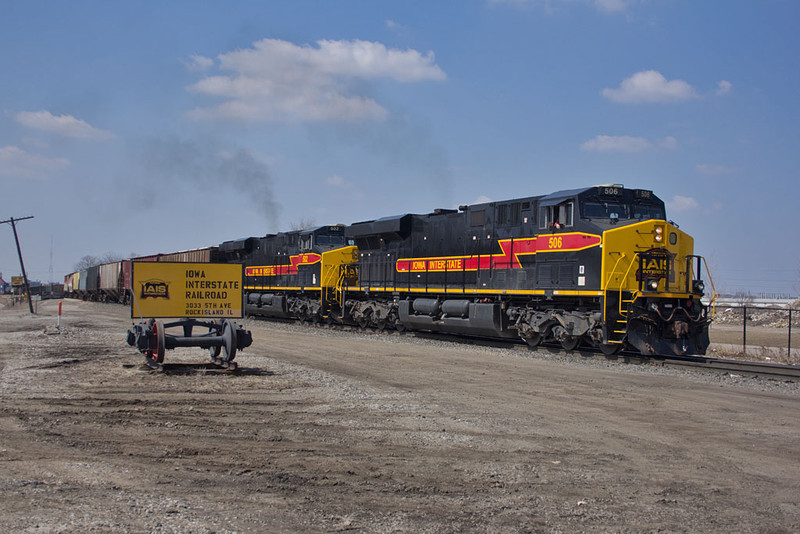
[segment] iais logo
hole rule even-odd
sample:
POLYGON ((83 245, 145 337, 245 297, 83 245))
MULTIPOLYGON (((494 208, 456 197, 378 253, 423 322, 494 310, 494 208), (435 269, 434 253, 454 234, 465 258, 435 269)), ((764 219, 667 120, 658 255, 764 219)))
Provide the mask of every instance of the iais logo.
POLYGON ((167 282, 157 279, 151 279, 140 283, 142 287, 141 288, 140 299, 153 298, 163 298, 169 300, 169 286, 167 282))
POLYGON ((636 272, 636 277, 637 281, 648 280, 658 280, 669 277, 671 273, 670 265, 674 256, 664 249, 653 248, 645 252, 640 255, 640 263, 641 267, 636 272))

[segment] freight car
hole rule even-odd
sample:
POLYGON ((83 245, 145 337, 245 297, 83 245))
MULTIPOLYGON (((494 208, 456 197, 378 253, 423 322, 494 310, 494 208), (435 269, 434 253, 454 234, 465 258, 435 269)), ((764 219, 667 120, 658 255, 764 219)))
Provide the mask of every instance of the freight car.
POLYGON ((93 266, 86 269, 68 274, 64 279, 64 293, 66 297, 87 300, 128 304, 131 299, 132 292, 131 283, 131 262, 183 262, 206 263, 218 261, 218 247, 214 246, 165 254, 159 254, 144 256, 93 266))
POLYGON ((701 274, 703 259, 693 253, 693 238, 666 219, 664 203, 651 191, 606 185, 434 211, 428 214, 407 214, 356 223, 346 227, 336 226, 222 243, 222 260, 245 263, 247 310, 250 314, 355 323, 364 327, 412 329, 497 337, 519 337, 534 347, 543 341, 557 342, 570 351, 583 342, 611 354, 627 346, 644 354, 704 354, 708 346, 709 309, 701 301, 705 288, 701 274))

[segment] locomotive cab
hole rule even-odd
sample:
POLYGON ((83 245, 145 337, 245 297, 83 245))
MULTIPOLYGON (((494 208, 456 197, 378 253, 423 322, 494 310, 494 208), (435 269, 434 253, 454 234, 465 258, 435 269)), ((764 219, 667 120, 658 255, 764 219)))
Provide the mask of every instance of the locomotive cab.
POLYGON ((649 220, 604 232, 602 267, 604 286, 604 321, 608 343, 612 344, 624 342, 646 355, 670 353, 679 354, 704 354, 709 344, 708 328, 710 321, 707 307, 700 302, 706 290, 702 275, 703 258, 693 254, 693 239, 672 223, 661 220, 649 220))
POLYGON ((252 238, 254 242, 241 240, 242 245, 238 250, 238 260, 245 265, 246 310, 248 314, 275 317, 298 317, 302 319, 317 321, 324 317, 327 309, 325 303, 325 290, 329 285, 338 283, 338 278, 334 281, 331 272, 352 257, 344 231, 345 225, 326 225, 295 231, 267 235, 261 238, 252 238), (349 253, 341 258, 335 253, 347 248, 349 253))

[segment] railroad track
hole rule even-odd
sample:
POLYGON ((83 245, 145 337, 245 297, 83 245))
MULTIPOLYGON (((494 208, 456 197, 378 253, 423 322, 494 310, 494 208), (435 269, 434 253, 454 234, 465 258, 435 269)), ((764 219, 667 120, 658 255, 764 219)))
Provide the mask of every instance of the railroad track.
POLYGON ((761 362, 756 362, 698 357, 665 356, 661 364, 665 366, 684 369, 701 369, 734 376, 757 376, 772 379, 781 379, 791 381, 800 381, 800 366, 796 366, 761 362))
MULTIPOLYGON (((652 365, 688 370, 707 371, 734 376, 757 376, 775 380, 800 381, 800 366, 760 362, 711 358, 707 357, 667 355, 644 356, 636 352, 625 351, 613 356, 604 355, 600 350, 590 347, 580 347, 570 353, 586 358, 596 357, 621 363, 652 365)), ((542 343, 537 349, 532 349, 522 340, 448 334, 437 332, 413 331, 401 332, 365 329, 352 325, 330 325, 318 324, 318 328, 329 328, 341 331, 363 334, 412 336, 422 339, 441 342, 518 350, 545 350, 553 353, 568 354, 558 343, 542 343)), ((295 320, 280 319, 276 322, 293 323, 298 324, 295 320)))

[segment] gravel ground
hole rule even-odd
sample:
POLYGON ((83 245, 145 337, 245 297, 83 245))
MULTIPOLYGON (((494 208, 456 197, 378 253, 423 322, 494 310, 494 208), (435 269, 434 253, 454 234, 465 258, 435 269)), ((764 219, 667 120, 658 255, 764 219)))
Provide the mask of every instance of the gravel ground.
POLYGON ((219 372, 205 364, 204 350, 182 349, 167 352, 165 373, 151 372, 122 338, 131 321, 124 307, 65 300, 62 331, 55 330, 55 302, 41 302, 37 317, 20 307, 0 309, 0 532, 261 532, 265 531, 476 532, 800 532, 800 465, 798 459, 800 387, 795 383, 666 369, 653 365, 627 365, 595 357, 444 342, 413 335, 354 333, 289 324, 247 321, 255 344, 237 357, 239 372, 219 372))

